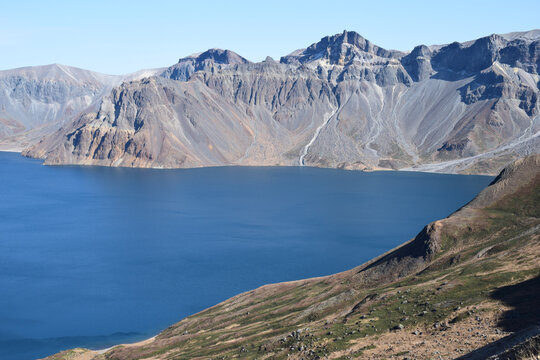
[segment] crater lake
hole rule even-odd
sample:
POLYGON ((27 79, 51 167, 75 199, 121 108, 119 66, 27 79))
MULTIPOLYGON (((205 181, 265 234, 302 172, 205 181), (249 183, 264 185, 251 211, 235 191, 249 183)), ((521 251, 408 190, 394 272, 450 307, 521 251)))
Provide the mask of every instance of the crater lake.
POLYGON ((0 359, 30 359, 47 356, 64 349, 82 347, 97 349, 150 337, 181 319, 237 294, 265 284, 325 275, 353 268, 415 236, 427 223, 446 216, 471 199, 491 181, 492 177, 403 172, 362 172, 301 167, 228 167, 168 170, 65 166, 43 166, 40 161, 24 158, 16 153, 0 152, 0 359))

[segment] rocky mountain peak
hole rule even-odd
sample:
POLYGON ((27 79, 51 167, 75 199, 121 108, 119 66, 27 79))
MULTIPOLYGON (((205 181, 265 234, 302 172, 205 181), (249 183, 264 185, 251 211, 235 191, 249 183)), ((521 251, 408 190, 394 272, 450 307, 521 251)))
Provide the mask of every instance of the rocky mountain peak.
POLYGON ((177 64, 170 67, 161 74, 161 76, 175 80, 187 81, 195 71, 210 69, 214 66, 227 66, 250 63, 248 60, 234 52, 233 51, 213 48, 201 53, 194 54, 184 58, 180 58, 177 64))
POLYGON ((424 57, 428 57, 431 56, 432 52, 427 45, 418 45, 412 50, 410 54, 416 57, 420 57, 420 56, 424 57))
POLYGON ((430 48, 424 45, 419 45, 414 48, 410 53, 402 58, 401 61, 402 64, 409 74, 414 81, 420 81, 425 79, 429 77, 433 72, 430 61, 431 55, 432 57, 432 52, 430 48))
POLYGON ((236 53, 232 51, 214 48, 193 56, 188 57, 179 59, 179 63, 186 61, 190 61, 194 59, 197 62, 201 63, 207 61, 212 61, 217 64, 226 64, 230 65, 237 64, 244 64, 249 63, 249 61, 236 53))
POLYGON ((296 51, 289 55, 281 58, 281 63, 308 63, 320 60, 325 60, 332 65, 344 65, 355 59, 360 59, 371 58, 375 56, 389 58, 395 57, 400 53, 396 51, 390 51, 377 46, 354 31, 346 31, 332 36, 327 36, 323 38, 318 42, 311 45, 306 49, 296 51))
POLYGON ((365 51, 369 51, 369 48, 372 44, 366 39, 359 34, 353 31, 348 31, 344 30, 341 34, 337 34, 332 36, 327 36, 321 39, 321 41, 310 46, 308 49, 333 48, 345 45, 354 46, 365 51))

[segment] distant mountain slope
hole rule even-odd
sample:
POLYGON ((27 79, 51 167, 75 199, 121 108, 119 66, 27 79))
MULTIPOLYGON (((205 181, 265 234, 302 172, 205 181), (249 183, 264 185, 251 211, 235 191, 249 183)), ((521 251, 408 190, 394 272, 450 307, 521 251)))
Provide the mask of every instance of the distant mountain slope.
POLYGON ((418 46, 408 53, 383 49, 351 31, 329 36, 310 46, 283 57, 277 62, 269 58, 260 63, 252 63, 232 51, 213 49, 184 58, 158 76, 124 84, 105 97, 97 110, 83 114, 77 121, 25 152, 27 156, 43 158, 46 164, 92 164, 113 166, 162 167, 187 167, 229 165, 303 165, 357 169, 374 169, 383 168, 472 173, 495 173, 514 158, 540 152, 540 111, 539 96, 540 34, 536 29, 530 32, 488 36, 474 41, 438 46, 418 46))
POLYGON ((431 359, 434 354, 446 358, 456 358, 474 350, 467 359, 483 359, 493 354, 488 344, 498 340, 499 349, 506 350, 529 336, 535 336, 540 322, 540 303, 538 297, 540 272, 540 154, 517 161, 503 170, 497 178, 471 202, 447 218, 429 224, 412 240, 357 268, 331 276, 265 286, 239 295, 179 322, 153 338, 138 344, 117 346, 105 352, 81 350, 63 352, 47 359, 205 359, 209 358, 278 359, 331 359, 362 358, 379 359, 411 357, 418 359, 431 359))
POLYGON ((74 117, 78 117, 82 111, 97 108, 102 97, 110 93, 113 87, 118 85, 124 80, 137 80, 143 75, 150 76, 156 74, 161 69, 144 71, 124 76, 118 76, 108 75, 68 66, 57 64, 51 65, 29 67, 0 71, 0 150, 20 150, 40 140, 43 136, 51 134, 63 125, 71 122, 74 117))
POLYGON ((55 130, 92 104, 95 100, 107 94, 114 86, 119 84, 118 77, 105 75, 62 65, 55 64, 45 66, 29 67, 0 71, 0 149, 11 148, 15 150, 20 149, 55 130))

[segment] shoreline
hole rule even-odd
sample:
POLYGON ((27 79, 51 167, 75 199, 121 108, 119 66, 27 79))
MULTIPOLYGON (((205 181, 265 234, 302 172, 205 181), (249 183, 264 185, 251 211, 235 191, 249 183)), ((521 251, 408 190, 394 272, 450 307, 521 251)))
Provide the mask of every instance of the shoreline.
POLYGON ((22 153, 23 150, 21 149, 12 148, 2 149, 0 147, 0 152, 18 153, 20 153, 18 154, 22 153))
POLYGON ((127 344, 123 343, 117 344, 107 348, 101 349, 91 350, 93 349, 87 349, 90 351, 98 354, 102 354, 118 346, 122 346, 129 347, 143 345, 147 344, 154 341, 157 336, 157 334, 149 338, 139 341, 131 343, 127 343, 127 344))
POLYGON ((383 168, 379 167, 363 169, 358 169, 338 167, 311 166, 307 165, 300 166, 292 164, 290 165, 281 164, 273 165, 266 165, 262 164, 256 165, 230 164, 187 167, 164 167, 160 166, 146 167, 117 166, 96 164, 74 163, 52 164, 45 163, 44 159, 22 156, 22 150, 14 149, 0 149, 0 153, 17 153, 23 157, 34 160, 41 160, 43 165, 52 166, 94 167, 124 169, 168 170, 186 170, 201 169, 218 168, 237 167, 260 168, 297 168, 320 169, 345 171, 370 173, 383 172, 402 172, 435 174, 448 175, 463 175, 484 176, 495 177, 495 173, 464 174, 455 172, 435 171, 436 167, 445 163, 430 163, 421 165, 417 168, 412 167, 397 169, 383 168))
MULTIPOLYGON (((327 277, 334 277, 346 273, 354 271, 359 268, 362 269, 367 269, 369 265, 374 264, 388 256, 390 254, 396 252, 400 249, 405 247, 414 241, 418 237, 415 237, 371 259, 366 262, 351 269, 341 272, 325 276, 305 279, 295 280, 288 282, 283 282, 272 284, 267 284, 260 287, 263 288, 270 286, 274 286, 287 283, 294 283, 305 282, 317 279, 321 279, 327 277)), ((144 340, 126 344, 117 344, 106 348, 93 350, 88 348, 87 351, 98 355, 103 354, 119 346, 127 347, 127 348, 150 344, 154 342, 158 335, 155 335, 144 340)), ((206 311, 232 299, 240 297, 253 292, 259 288, 255 289, 238 294, 224 301, 201 311, 202 312, 206 311)), ((194 313, 180 320, 181 321, 195 315, 194 313)))

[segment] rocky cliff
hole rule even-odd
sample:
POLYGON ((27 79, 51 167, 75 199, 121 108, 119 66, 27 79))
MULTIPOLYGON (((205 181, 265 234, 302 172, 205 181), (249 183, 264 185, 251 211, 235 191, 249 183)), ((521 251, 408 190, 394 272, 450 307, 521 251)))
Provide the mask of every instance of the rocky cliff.
POLYGON ((74 123, 26 151, 25 155, 44 159, 46 164, 91 164, 113 166, 161 167, 184 167, 230 165, 302 165, 359 169, 375 169, 379 168, 472 173, 494 173, 515 158, 540 151, 539 94, 540 35, 538 31, 489 36, 473 41, 442 46, 419 46, 407 53, 383 49, 353 32, 345 31, 283 57, 277 62, 270 58, 260 63, 252 63, 231 51, 214 49, 184 58, 158 76, 124 83, 112 91, 95 110, 84 113, 74 123))
POLYGON ((21 68, 12 70, 0 71, 0 149, 6 149, 19 150, 38 140, 43 136, 49 134, 71 120, 75 116, 110 92, 114 85, 118 85, 120 79, 114 76, 109 76, 63 65, 53 64, 54 65, 21 68))
POLYGON ((154 75, 156 70, 149 70, 123 76, 108 75, 68 66, 57 64, 29 67, 0 71, 0 150, 14 150, 19 151, 41 140, 44 136, 49 135, 64 125, 70 124, 74 117, 79 117, 81 112, 95 110, 103 97, 109 94, 113 87, 119 85, 125 79, 136 79, 142 76, 154 75))

